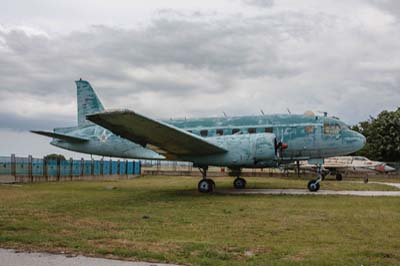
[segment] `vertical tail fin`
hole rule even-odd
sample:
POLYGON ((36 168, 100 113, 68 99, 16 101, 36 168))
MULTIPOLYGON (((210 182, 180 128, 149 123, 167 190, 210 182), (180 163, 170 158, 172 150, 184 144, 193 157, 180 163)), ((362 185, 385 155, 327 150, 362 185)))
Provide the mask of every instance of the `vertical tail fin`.
POLYGON ((91 83, 81 79, 77 81, 76 80, 77 90, 78 115, 78 127, 79 127, 91 124, 91 121, 86 120, 86 116, 94 113, 104 111, 104 108, 90 84, 91 83))

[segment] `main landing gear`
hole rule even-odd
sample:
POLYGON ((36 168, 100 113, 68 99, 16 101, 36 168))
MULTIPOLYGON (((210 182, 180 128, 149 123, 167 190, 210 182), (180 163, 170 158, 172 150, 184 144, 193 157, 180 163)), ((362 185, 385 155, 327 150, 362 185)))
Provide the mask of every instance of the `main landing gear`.
POLYGON ((230 171, 229 175, 232 176, 236 177, 233 183, 234 188, 239 189, 243 189, 245 188, 247 183, 245 179, 240 177, 241 175, 241 169, 230 169, 230 171))
POLYGON ((208 166, 204 166, 206 167, 199 167, 199 169, 202 174, 202 179, 198 184, 198 191, 202 193, 209 193, 214 191, 215 189, 215 182, 211 179, 207 179, 207 176, 208 166))
POLYGON ((308 186, 309 191, 313 192, 317 192, 320 188, 320 184, 321 182, 324 178, 324 176, 322 172, 322 166, 320 165, 318 165, 317 171, 317 175, 318 175, 317 179, 311 180, 309 181, 308 186))
MULTIPOLYGON (((210 193, 214 191, 215 189, 215 183, 212 179, 208 179, 207 176, 208 166, 203 166, 205 167, 199 167, 199 169, 202 175, 202 180, 199 181, 198 186, 198 191, 202 193, 210 193)), ((234 188, 239 189, 243 189, 246 187, 246 183, 247 183, 245 179, 240 177, 241 173, 241 169, 229 169, 231 170, 229 174, 231 176, 237 177, 236 178, 233 183, 234 188)))
POLYGON ((246 182, 247 184, 246 180, 240 177, 237 177, 234 181, 233 183, 234 187, 234 188, 239 189, 244 189, 246 186, 246 182))

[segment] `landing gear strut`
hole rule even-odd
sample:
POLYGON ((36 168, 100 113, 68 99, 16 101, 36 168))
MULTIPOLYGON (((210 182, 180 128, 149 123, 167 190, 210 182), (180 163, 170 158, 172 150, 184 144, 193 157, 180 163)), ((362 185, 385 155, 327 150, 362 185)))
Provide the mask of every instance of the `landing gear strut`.
POLYGON ((231 169, 230 176, 235 176, 236 178, 233 183, 234 188, 239 189, 243 189, 245 188, 247 183, 245 179, 240 177, 241 175, 241 169, 231 169))
POLYGON ((318 175, 317 179, 316 179, 309 181, 308 186, 309 191, 313 192, 317 192, 320 188, 320 183, 324 178, 322 171, 322 165, 318 165, 317 170, 317 175, 318 175))
POLYGON ((199 167, 199 169, 202 174, 202 179, 198 184, 198 191, 202 193, 209 193, 214 191, 215 187, 215 182, 211 179, 207 179, 207 176, 208 166, 204 166, 206 167, 199 167))
POLYGON ((341 173, 337 173, 336 175, 336 179, 337 181, 341 181, 343 178, 342 174, 341 173))

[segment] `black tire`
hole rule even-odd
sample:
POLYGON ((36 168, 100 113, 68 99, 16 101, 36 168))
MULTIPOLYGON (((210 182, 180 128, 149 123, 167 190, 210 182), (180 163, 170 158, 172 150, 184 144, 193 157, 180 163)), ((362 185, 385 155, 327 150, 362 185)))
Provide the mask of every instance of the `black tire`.
POLYGON ((215 182, 213 180, 209 179, 202 179, 198 184, 198 191, 202 193, 209 193, 214 191, 215 186, 215 182))
POLYGON ((211 182, 212 185, 214 189, 215 187, 215 182, 211 179, 206 179, 210 182, 211 182))
POLYGON ((338 173, 336 175, 336 180, 338 181, 342 181, 343 177, 342 174, 338 173))
POLYGON ((211 191, 209 192, 214 192, 215 190, 215 186, 216 186, 214 181, 211 179, 207 179, 208 183, 209 181, 211 185, 211 191))
POLYGON ((198 183, 198 191, 201 193, 206 193, 210 192, 211 188, 211 186, 210 182, 207 181, 209 180, 204 179, 202 180, 198 183))
POLYGON ((244 189, 246 187, 246 183, 247 183, 245 179, 241 178, 236 178, 233 183, 234 187, 234 188, 239 189, 244 189))
POLYGON ((309 180, 308 187, 309 191, 312 192, 317 192, 320 188, 320 184, 316 181, 318 180, 311 180, 310 182, 309 180))

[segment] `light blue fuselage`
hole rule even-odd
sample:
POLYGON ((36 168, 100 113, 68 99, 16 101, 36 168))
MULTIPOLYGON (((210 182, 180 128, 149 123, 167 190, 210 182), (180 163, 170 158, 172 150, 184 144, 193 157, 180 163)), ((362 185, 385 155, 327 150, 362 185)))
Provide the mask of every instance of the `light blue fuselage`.
MULTIPOLYGON (((205 138, 209 141, 223 147, 227 148, 228 153, 209 156, 196 156, 175 158, 176 160, 191 161, 198 165, 207 165, 241 167, 257 167, 276 166, 278 159, 268 155, 275 149, 270 142, 263 142, 264 138, 274 136, 277 141, 288 145, 282 152, 278 162, 287 162, 300 160, 319 159, 334 156, 350 154, 362 148, 365 143, 365 138, 360 134, 349 129, 347 125, 337 119, 323 116, 305 115, 261 115, 259 116, 250 116, 219 118, 208 118, 169 120, 164 122, 205 138), (255 153, 257 158, 269 158, 264 160, 255 160, 255 153)), ((145 159, 166 159, 162 155, 133 142, 119 137, 97 125, 88 124, 83 127, 56 129, 54 131, 88 139, 86 143, 73 143, 55 139, 50 144, 66 149, 84 153, 115 157, 145 159)))

